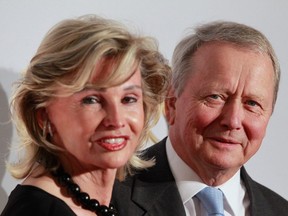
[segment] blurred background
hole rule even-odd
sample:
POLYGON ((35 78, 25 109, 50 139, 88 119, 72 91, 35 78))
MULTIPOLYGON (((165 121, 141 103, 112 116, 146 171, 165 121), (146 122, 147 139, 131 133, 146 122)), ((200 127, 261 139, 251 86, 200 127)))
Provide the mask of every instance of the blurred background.
MULTIPOLYGON (((10 120, 9 105, 13 81, 15 82, 34 54, 45 33, 58 21, 87 14, 97 14, 104 17, 118 20, 129 26, 133 31, 152 36, 158 40, 160 49, 165 57, 170 61, 175 45, 187 33, 187 29, 204 22, 216 20, 225 20, 234 21, 249 25, 263 32, 271 42, 279 58, 282 70, 282 74, 278 99, 273 116, 270 121, 266 136, 259 151, 246 165, 247 170, 254 179, 272 189, 288 200, 288 132, 287 128, 288 116, 288 100, 286 96, 288 91, 288 64, 287 60, 288 54, 288 31, 287 22, 288 0, 264 0, 260 1, 252 0, 233 1, 229 0, 179 0, 175 1, 159 0, 80 0, 0 0, 0 136, 0 211, 1 213, 11 191, 19 181, 14 180, 5 170, 5 160, 16 160, 16 155, 8 152, 9 147, 17 143, 17 134, 10 120)), ((167 128, 163 117, 153 130, 159 140, 167 135, 167 128)))

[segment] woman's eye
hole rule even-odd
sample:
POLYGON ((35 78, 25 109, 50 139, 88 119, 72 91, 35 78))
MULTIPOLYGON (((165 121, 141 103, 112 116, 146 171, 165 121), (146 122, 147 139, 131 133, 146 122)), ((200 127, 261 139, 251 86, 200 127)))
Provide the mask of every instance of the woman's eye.
POLYGON ((133 103, 137 102, 137 98, 133 97, 129 97, 131 96, 127 97, 129 96, 125 97, 122 99, 122 103, 126 104, 133 103))
POLYGON ((83 104, 95 104, 100 102, 99 98, 94 96, 88 96, 90 97, 86 97, 82 100, 83 104))

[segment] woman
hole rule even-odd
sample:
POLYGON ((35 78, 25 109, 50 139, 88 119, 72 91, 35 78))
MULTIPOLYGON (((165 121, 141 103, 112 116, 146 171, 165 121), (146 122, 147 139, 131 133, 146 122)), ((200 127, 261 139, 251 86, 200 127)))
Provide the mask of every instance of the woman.
POLYGON ((62 21, 49 31, 40 46, 36 54, 32 59, 23 78, 19 83, 12 101, 12 109, 18 131, 22 140, 21 146, 24 151, 22 157, 18 163, 8 165, 8 169, 14 177, 25 180, 13 190, 6 206, 1 215, 66 215, 99 215, 117 215, 117 211, 110 204, 112 189, 115 178, 124 179, 127 172, 131 172, 131 168, 145 168, 152 165, 154 161, 145 161, 136 153, 151 135, 149 131, 159 117, 161 109, 160 103, 164 98, 170 75, 170 69, 165 60, 157 50, 155 42, 150 38, 133 35, 117 22, 90 15, 74 19, 62 21))

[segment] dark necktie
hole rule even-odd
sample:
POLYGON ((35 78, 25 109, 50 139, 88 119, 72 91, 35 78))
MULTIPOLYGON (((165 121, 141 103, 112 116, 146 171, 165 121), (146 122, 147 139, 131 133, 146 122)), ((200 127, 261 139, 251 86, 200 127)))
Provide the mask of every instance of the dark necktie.
POLYGON ((196 195, 200 200, 202 204, 208 213, 209 216, 224 216, 223 198, 223 194, 222 191, 216 188, 211 187, 207 187, 202 190, 196 195))

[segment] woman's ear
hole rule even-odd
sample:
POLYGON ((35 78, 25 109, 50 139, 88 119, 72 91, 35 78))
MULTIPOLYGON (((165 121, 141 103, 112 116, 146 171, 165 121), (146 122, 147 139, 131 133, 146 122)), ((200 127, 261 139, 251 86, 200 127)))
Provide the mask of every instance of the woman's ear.
POLYGON ((166 120, 168 124, 169 125, 173 125, 175 120, 175 104, 177 99, 175 95, 175 91, 174 88, 171 87, 168 92, 168 94, 165 101, 165 114, 166 120))
POLYGON ((45 126, 45 122, 47 122, 48 117, 46 111, 46 109, 45 108, 41 108, 37 110, 36 113, 36 118, 39 126, 43 131, 43 129, 45 126))
POLYGON ((48 135, 47 134, 47 133, 51 136, 49 137, 53 137, 53 131, 52 126, 49 120, 49 118, 47 112, 45 108, 41 108, 36 111, 36 116, 39 127, 42 129, 43 135, 44 136, 48 135))

